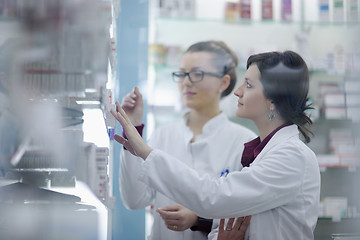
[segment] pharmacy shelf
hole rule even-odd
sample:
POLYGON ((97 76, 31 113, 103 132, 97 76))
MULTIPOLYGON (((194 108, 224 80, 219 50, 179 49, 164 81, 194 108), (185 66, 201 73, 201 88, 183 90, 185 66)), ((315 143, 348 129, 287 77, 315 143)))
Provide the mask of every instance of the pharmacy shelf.
POLYGON ((360 239, 360 233, 356 233, 352 234, 340 233, 342 234, 338 233, 340 234, 333 234, 331 235, 332 239, 337 240, 347 240, 345 239, 352 240, 356 240, 360 239))
POLYGON ((182 22, 217 22, 227 24, 250 24, 254 23, 267 24, 272 24, 276 23, 285 24, 308 25, 331 26, 341 26, 343 25, 354 26, 360 25, 360 21, 333 21, 329 22, 311 21, 293 21, 281 20, 265 19, 261 20, 245 19, 238 19, 234 20, 228 19, 222 19, 200 18, 184 18, 176 17, 155 17, 154 16, 153 21, 182 22))
MULTIPOLYGON (((360 217, 341 217, 340 221, 349 221, 353 220, 358 221, 360 220, 360 217)), ((334 219, 332 217, 322 216, 317 218, 319 219, 317 220, 328 221, 334 221, 334 219)))
POLYGON ((329 170, 330 169, 348 169, 348 172, 355 172, 359 170, 360 168, 360 166, 359 165, 353 166, 337 165, 319 165, 320 171, 321 172, 325 172, 329 170))

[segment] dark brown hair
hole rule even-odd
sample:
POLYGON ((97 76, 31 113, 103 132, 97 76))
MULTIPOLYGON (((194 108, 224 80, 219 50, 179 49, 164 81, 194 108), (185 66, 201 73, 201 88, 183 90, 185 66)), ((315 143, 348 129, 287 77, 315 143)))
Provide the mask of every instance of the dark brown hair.
POLYGON ((308 102, 309 80, 309 74, 307 65, 300 55, 292 51, 285 51, 283 52, 270 52, 253 55, 248 58, 247 65, 247 69, 251 64, 256 64, 261 74, 261 81, 264 87, 264 94, 266 98, 271 100, 275 104, 277 111, 284 120, 297 125, 300 131, 304 137, 306 142, 310 142, 310 138, 308 134, 314 135, 307 127, 307 125, 311 125, 312 121, 306 113, 306 110, 313 109, 308 102))

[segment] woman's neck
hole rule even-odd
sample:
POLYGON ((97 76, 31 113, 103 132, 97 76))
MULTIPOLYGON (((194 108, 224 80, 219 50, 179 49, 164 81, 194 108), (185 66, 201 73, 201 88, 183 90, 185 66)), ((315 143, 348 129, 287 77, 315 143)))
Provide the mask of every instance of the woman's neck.
POLYGON ((269 134, 282 125, 285 124, 285 121, 281 119, 278 118, 271 121, 266 119, 265 121, 258 122, 254 122, 259 132, 260 140, 263 141, 269 134))
POLYGON ((212 111, 203 111, 191 110, 189 115, 189 119, 187 124, 189 128, 190 128, 194 135, 194 136, 202 134, 202 130, 204 125, 211 119, 221 113, 221 112, 218 107, 217 109, 213 109, 212 111))

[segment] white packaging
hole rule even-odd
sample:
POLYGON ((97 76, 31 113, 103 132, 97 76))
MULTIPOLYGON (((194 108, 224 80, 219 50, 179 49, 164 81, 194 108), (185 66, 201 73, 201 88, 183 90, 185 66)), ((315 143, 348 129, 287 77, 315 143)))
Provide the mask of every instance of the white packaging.
POLYGON ((360 107, 348 107, 347 110, 347 118, 353 121, 354 122, 360 122, 360 107))
POLYGON ((116 125, 116 121, 115 117, 111 114, 110 110, 113 109, 115 112, 116 108, 116 105, 114 104, 107 104, 105 112, 105 121, 107 128, 112 128, 114 129, 116 125))
POLYGON ((359 94, 360 92, 360 82, 356 80, 347 80, 347 78, 344 82, 344 89, 347 94, 352 93, 354 93, 359 94))
POLYGON ((325 118, 328 119, 346 119, 346 111, 345 107, 326 107, 325 110, 325 118))
POLYGON ((333 0, 333 21, 336 22, 343 22, 344 20, 344 0, 333 0))
POLYGON ((339 157, 337 155, 331 154, 318 154, 317 157, 319 165, 319 166, 323 167, 334 166, 338 166, 340 163, 339 157))
POLYGON ((108 156, 109 154, 109 148, 107 147, 97 147, 96 150, 96 156, 108 156))
POLYGON ((326 93, 324 97, 324 105, 327 107, 341 107, 345 106, 345 97, 344 93, 326 93))
POLYGON ((347 207, 347 198, 343 197, 325 197, 323 202, 324 204, 324 215, 328 217, 332 217, 332 220, 335 221, 340 221, 342 217, 343 217, 346 215, 347 207))
POLYGON ((330 9, 329 6, 329 0, 319 0, 319 21, 322 22, 328 22, 330 17, 328 16, 330 16, 329 9, 330 9))

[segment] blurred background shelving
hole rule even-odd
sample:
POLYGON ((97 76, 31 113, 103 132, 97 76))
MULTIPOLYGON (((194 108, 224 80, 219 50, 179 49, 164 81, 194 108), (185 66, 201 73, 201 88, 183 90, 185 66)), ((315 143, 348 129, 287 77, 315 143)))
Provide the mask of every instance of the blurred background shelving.
POLYGON ((112 196, 112 153, 109 136, 113 133, 115 122, 108 112, 112 107, 112 90, 114 67, 114 52, 111 47, 112 35, 115 29, 112 24, 113 20, 113 6, 111 1, 92 0, 88 1, 81 1, 0 0, 0 171, 0 195, 1 219, 8 219, 0 223, 0 239, 110 239, 112 196))

